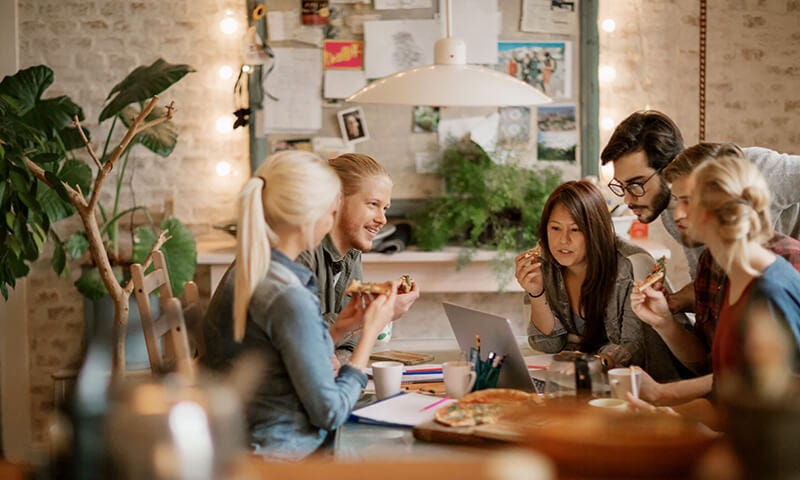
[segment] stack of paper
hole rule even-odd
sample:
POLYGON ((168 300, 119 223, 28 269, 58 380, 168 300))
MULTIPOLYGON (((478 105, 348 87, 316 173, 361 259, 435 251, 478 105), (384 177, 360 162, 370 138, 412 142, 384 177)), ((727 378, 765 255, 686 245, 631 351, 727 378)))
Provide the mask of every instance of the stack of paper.
POLYGON ((401 394, 382 400, 352 412, 351 419, 362 422, 391 426, 399 426, 412 427, 424 422, 433 420, 437 409, 454 402, 456 400, 413 393, 401 393, 401 394))

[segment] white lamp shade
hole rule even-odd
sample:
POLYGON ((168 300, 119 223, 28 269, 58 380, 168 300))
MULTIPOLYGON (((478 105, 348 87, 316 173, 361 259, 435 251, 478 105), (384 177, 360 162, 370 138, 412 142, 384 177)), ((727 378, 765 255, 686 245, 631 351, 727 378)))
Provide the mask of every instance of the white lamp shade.
POLYGON ((507 74, 487 68, 473 65, 457 64, 446 65, 434 64, 407 70, 393 74, 373 82, 351 96, 346 101, 358 103, 441 106, 523 106, 544 104, 553 101, 547 96, 530 85, 507 74))

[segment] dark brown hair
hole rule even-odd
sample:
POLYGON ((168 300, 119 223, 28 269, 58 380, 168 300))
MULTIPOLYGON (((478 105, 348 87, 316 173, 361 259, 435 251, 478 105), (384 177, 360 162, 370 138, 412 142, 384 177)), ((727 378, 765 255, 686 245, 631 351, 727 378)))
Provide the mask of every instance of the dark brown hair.
POLYGON ((733 144, 711 143, 699 143, 687 148, 682 152, 663 170, 662 175, 667 182, 672 182, 681 177, 689 175, 702 163, 707 160, 729 155, 738 156, 744 155, 740 148, 733 144))
POLYGON ((683 140, 679 127, 666 115, 656 110, 645 110, 631 114, 617 126, 608 143, 601 153, 602 164, 615 161, 624 155, 644 150, 648 160, 648 166, 656 170, 661 170, 673 160, 683 149, 683 140))
POLYGON ((599 189, 590 182, 581 180, 565 182, 554 190, 549 197, 543 209, 539 229, 539 236, 545 258, 551 265, 559 265, 551 255, 547 232, 549 219, 556 205, 563 205, 570 214, 584 236, 587 262, 587 274, 581 286, 579 314, 585 319, 585 328, 581 348, 585 352, 594 352, 606 341, 605 322, 606 307, 615 287, 618 265, 614 231, 610 215, 604 199, 599 189))

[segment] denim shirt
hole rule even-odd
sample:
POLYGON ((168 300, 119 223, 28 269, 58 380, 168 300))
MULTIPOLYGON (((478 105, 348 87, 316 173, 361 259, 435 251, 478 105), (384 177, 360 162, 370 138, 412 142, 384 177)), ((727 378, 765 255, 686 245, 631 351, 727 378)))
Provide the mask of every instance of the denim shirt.
MULTIPOLYGON (((367 381, 366 375, 357 369, 347 365, 341 367, 338 376, 334 377, 331 362, 334 346, 320 312, 313 275, 303 266, 292 261, 279 251, 273 250, 269 271, 256 288, 250 302, 245 333, 241 349, 256 350, 265 358, 267 367, 265 377, 248 407, 247 418, 253 448, 257 454, 284 459, 300 459, 310 454, 323 444, 328 434, 346 421, 367 381)), ((214 312, 208 311, 217 318, 207 318, 207 324, 230 324, 232 320, 233 288, 235 266, 232 265, 214 296, 221 295, 214 312)))

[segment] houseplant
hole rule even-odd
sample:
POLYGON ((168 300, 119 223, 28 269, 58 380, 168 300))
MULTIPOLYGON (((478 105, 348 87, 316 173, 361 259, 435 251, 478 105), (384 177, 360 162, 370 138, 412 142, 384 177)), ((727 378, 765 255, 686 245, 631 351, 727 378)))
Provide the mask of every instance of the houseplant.
POLYGON ((561 173, 553 168, 528 168, 511 159, 498 164, 478 145, 467 139, 451 142, 443 152, 437 173, 444 179, 446 188, 443 196, 430 199, 415 218, 414 236, 417 244, 424 250, 437 250, 451 241, 465 247, 459 259, 459 267, 469 262, 474 251, 479 248, 496 249, 499 254, 493 266, 502 287, 510 281, 511 263, 517 253, 533 246, 537 240, 537 233, 541 211, 550 192, 561 183, 561 173))
MULTIPOLYGON (((159 59, 151 65, 137 68, 113 88, 98 121, 112 120, 101 155, 97 154, 91 144, 90 136, 80 123, 84 120, 83 110, 68 97, 42 98, 43 92, 53 83, 53 71, 45 66, 30 67, 0 81, 0 205, 5 217, 0 227, 0 291, 7 299, 7 288, 15 285, 16 279, 27 275, 30 263, 37 260, 49 235, 54 241, 53 266, 59 275, 67 271, 67 256, 78 258, 88 250, 95 266, 76 283, 84 295, 95 296, 106 290, 115 304, 114 341, 114 372, 118 375, 124 368, 124 339, 131 285, 121 286, 120 268, 114 268, 121 260, 118 249, 119 222, 141 206, 119 211, 119 195, 131 149, 138 143, 163 157, 170 154, 177 140, 177 131, 171 121, 174 106, 158 107, 158 95, 194 69, 186 65, 173 65, 159 59), (54 223, 75 213, 80 217, 84 230, 62 241, 52 228, 54 223), (120 159, 122 164, 112 208, 105 208, 99 201, 105 181, 120 159), (118 121, 128 128, 114 148, 110 148, 118 121), (77 148, 85 148, 89 160, 81 160, 74 154, 77 148), (96 168, 93 174, 89 161, 96 168)), ((161 247, 167 257, 174 289, 178 293, 184 282, 193 276, 196 253, 191 235, 177 219, 166 219, 160 226, 146 225, 136 231, 132 261, 149 264, 149 252, 161 247)))

